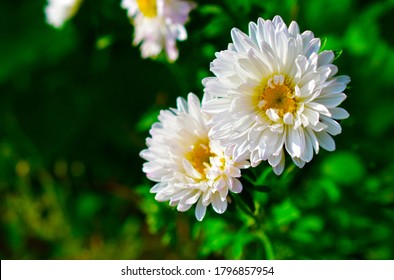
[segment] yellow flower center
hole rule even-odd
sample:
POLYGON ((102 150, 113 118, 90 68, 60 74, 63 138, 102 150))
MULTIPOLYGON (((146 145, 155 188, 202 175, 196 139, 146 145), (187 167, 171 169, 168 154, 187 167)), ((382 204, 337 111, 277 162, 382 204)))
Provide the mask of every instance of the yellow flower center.
POLYGON ((157 15, 157 7, 156 0, 137 0, 137 2, 139 9, 144 16, 149 18, 156 17, 157 15))
POLYGON ((270 78, 266 84, 262 86, 257 87, 258 101, 258 107, 265 112, 269 109, 274 109, 279 116, 282 117, 288 112, 293 113, 296 109, 296 101, 294 97, 294 92, 292 88, 286 83, 284 83, 284 76, 275 76, 274 78, 270 78))
POLYGON ((207 140, 205 141, 200 141, 196 143, 190 147, 190 151, 186 154, 186 158, 192 165, 197 171, 203 175, 206 173, 205 170, 210 167, 210 157, 215 155, 210 151, 209 145, 209 141, 207 140))

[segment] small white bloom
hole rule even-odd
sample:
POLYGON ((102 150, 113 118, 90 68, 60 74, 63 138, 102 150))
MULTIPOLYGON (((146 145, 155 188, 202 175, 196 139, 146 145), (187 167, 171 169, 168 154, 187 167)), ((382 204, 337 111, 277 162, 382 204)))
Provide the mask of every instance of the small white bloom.
POLYGON ((240 168, 247 168, 250 164, 244 160, 234 160, 231 148, 225 149, 217 142, 209 139, 207 126, 208 116, 201 111, 199 99, 194 94, 190 93, 187 102, 182 98, 177 99, 177 109, 173 109, 161 111, 158 122, 153 125, 150 131, 151 138, 147 138, 148 149, 143 150, 139 155, 147 161, 143 166, 143 170, 149 179, 158 183, 150 191, 155 194, 156 201, 170 201, 170 206, 177 206, 178 211, 186 211, 196 204, 195 215, 200 222, 205 214, 206 208, 210 203, 217 213, 223 213, 227 207, 229 190, 235 193, 240 193, 243 187, 237 178, 241 176, 240 168))
POLYGON ((135 31, 133 43, 135 45, 141 44, 141 52, 143 58, 151 57, 155 57, 161 53, 164 48, 169 60, 174 62, 178 57, 178 50, 176 44, 177 40, 182 41, 187 39, 187 33, 184 26, 188 19, 189 12, 196 6, 193 2, 180 0, 122 0, 121 6, 128 10, 128 15, 134 25, 135 31))
POLYGON ((335 150, 335 143, 331 136, 341 133, 341 127, 335 119, 346 119, 349 115, 345 110, 337 107, 346 97, 343 92, 350 81, 349 76, 335 76, 338 71, 337 67, 333 65, 334 55, 333 51, 320 51, 320 38, 315 38, 311 30, 300 33, 298 25, 294 21, 287 27, 280 16, 276 16, 272 21, 259 19, 257 23, 250 22, 248 35, 235 28, 231 32, 233 43, 229 45, 228 50, 217 53, 216 58, 211 64, 211 71, 217 76, 204 79, 205 93, 208 101, 203 104, 203 110, 214 114, 210 138, 220 140, 222 145, 235 145, 235 156, 248 155, 252 166, 256 166, 263 160, 268 160, 277 175, 284 170, 285 161, 284 150, 290 155, 297 166, 302 167, 313 158, 313 149, 317 155, 320 146, 329 151, 335 150))
POLYGON ((82 0, 48 0, 48 4, 45 9, 46 18, 48 23, 49 24, 57 28, 62 27, 65 22, 75 15, 78 10, 82 0))

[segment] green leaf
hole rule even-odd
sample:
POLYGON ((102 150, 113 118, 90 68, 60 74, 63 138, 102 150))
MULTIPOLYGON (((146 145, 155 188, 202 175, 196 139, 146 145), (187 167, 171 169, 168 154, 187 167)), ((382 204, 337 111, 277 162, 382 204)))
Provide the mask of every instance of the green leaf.
POLYGON ((325 191, 328 197, 332 202, 336 202, 340 200, 341 196, 341 192, 337 185, 333 180, 327 179, 323 179, 319 181, 319 183, 320 187, 325 191))
POLYGON ((77 206, 78 216, 82 218, 83 219, 89 219, 93 217, 99 210, 103 205, 103 202, 101 197, 97 195, 93 194, 85 194, 80 197, 77 201, 77 206))
POLYGON ((203 5, 199 7, 198 11, 203 15, 216 15, 221 14, 223 13, 223 9, 220 6, 211 4, 206 4, 208 5, 203 5))
POLYGON ((153 123, 157 121, 157 118, 160 112, 160 110, 156 109, 151 109, 142 116, 136 126, 136 130, 139 132, 144 132, 149 130, 153 123))
POLYGON ((282 203, 278 205, 273 208, 273 214, 275 223, 280 226, 281 225, 286 225, 296 220, 300 217, 300 212, 290 199, 287 199, 282 203))
POLYGON ((322 173, 329 177, 335 182, 343 184, 352 184, 358 181, 363 177, 365 173, 365 169, 362 161, 356 154, 349 152, 337 152, 337 153, 330 155, 323 163, 321 167, 322 169, 322 173))
POLYGON ((256 185, 260 186, 266 184, 267 180, 269 175, 273 174, 272 168, 267 168, 262 172, 261 172, 259 176, 258 176, 256 181, 255 184, 256 185))

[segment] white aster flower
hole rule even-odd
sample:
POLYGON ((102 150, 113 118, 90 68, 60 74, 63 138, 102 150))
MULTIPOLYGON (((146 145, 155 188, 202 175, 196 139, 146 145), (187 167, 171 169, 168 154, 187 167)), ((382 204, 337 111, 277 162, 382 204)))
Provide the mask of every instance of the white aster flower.
POLYGON ((159 122, 155 123, 150 130, 151 138, 147 138, 148 149, 143 150, 139 155, 147 161, 143 166, 143 170, 149 179, 158 183, 150 191, 155 194, 156 201, 170 201, 170 206, 177 206, 178 211, 186 211, 196 204, 195 215, 200 222, 205 214, 206 208, 210 203, 217 213, 222 213, 226 210, 228 201, 228 191, 239 193, 242 189, 241 182, 236 178, 241 176, 240 168, 248 168, 249 162, 242 160, 234 161, 231 148, 225 149, 217 142, 209 139, 207 126, 208 116, 201 111, 199 99, 194 94, 190 93, 187 102, 182 98, 177 99, 177 109, 173 109, 162 111, 159 116, 159 122))
POLYGON ((128 10, 128 15, 134 25, 135 31, 133 43, 135 45, 141 44, 141 52, 143 58, 151 57, 155 57, 161 53, 164 48, 169 60, 174 62, 178 57, 178 50, 176 44, 177 40, 182 41, 187 39, 187 33, 184 26, 188 19, 189 12, 196 6, 193 2, 181 0, 122 0, 121 6, 128 10))
POLYGON ((57 28, 62 27, 65 22, 75 15, 78 10, 82 0, 48 0, 48 4, 45 9, 46 19, 49 24, 57 28))
POLYGON ((317 155, 320 146, 329 151, 336 149, 332 136, 341 133, 341 127, 336 120, 347 118, 348 114, 344 109, 336 107, 347 97, 343 92, 350 81, 348 76, 335 76, 338 70, 332 63, 335 55, 332 51, 320 51, 320 38, 315 38, 311 30, 300 33, 298 25, 294 21, 287 27, 280 16, 276 16, 272 21, 259 19, 257 23, 250 22, 248 35, 235 28, 231 32, 233 43, 229 45, 228 50, 217 53, 216 58, 211 64, 211 71, 217 76, 204 79, 205 93, 209 98, 203 105, 203 110, 214 114, 210 138, 220 140, 222 145, 235 145, 235 156, 248 154, 252 166, 256 166, 263 160, 268 160, 277 175, 284 170, 285 161, 284 150, 290 155, 297 166, 302 167, 313 158, 313 149, 317 155))

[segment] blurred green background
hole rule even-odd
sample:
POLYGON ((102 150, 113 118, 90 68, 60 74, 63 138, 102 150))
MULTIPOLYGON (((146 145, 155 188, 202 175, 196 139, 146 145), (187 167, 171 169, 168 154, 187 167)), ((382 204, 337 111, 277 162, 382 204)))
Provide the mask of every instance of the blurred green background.
POLYGON ((257 259, 274 257, 278 259, 394 259, 394 148, 392 135, 394 131, 394 41, 392 30, 394 23, 394 1, 317 0, 260 0, 198 1, 198 8, 191 13, 187 28, 189 36, 187 41, 179 43, 180 59, 171 65, 164 60, 142 60, 138 48, 131 46, 133 28, 118 0, 85 0, 76 16, 61 30, 55 30, 45 23, 44 8, 46 1, 0 1, 1 25, 0 68, 0 258, 5 259, 257 259), (264 162, 256 171, 257 185, 269 186, 271 191, 245 183, 245 191, 234 199, 229 209, 221 216, 209 210, 203 222, 195 221, 194 209, 186 213, 177 212, 166 204, 156 202, 149 190, 153 183, 147 180, 141 170, 143 162, 137 153, 145 147, 145 138, 160 109, 174 107, 176 96, 185 96, 191 91, 202 97, 201 79, 210 75, 209 62, 213 60, 215 51, 225 49, 230 41, 230 28, 237 27, 246 32, 249 21, 256 21, 259 16, 270 19, 278 13, 288 23, 295 19, 303 30, 312 30, 316 36, 327 39, 325 49, 343 49, 343 53, 336 62, 340 74, 348 74, 352 80, 343 107, 349 111, 351 118, 342 121, 343 133, 335 137, 337 151, 330 153, 322 151, 302 169, 295 168, 287 161, 288 169, 278 178, 264 162))

